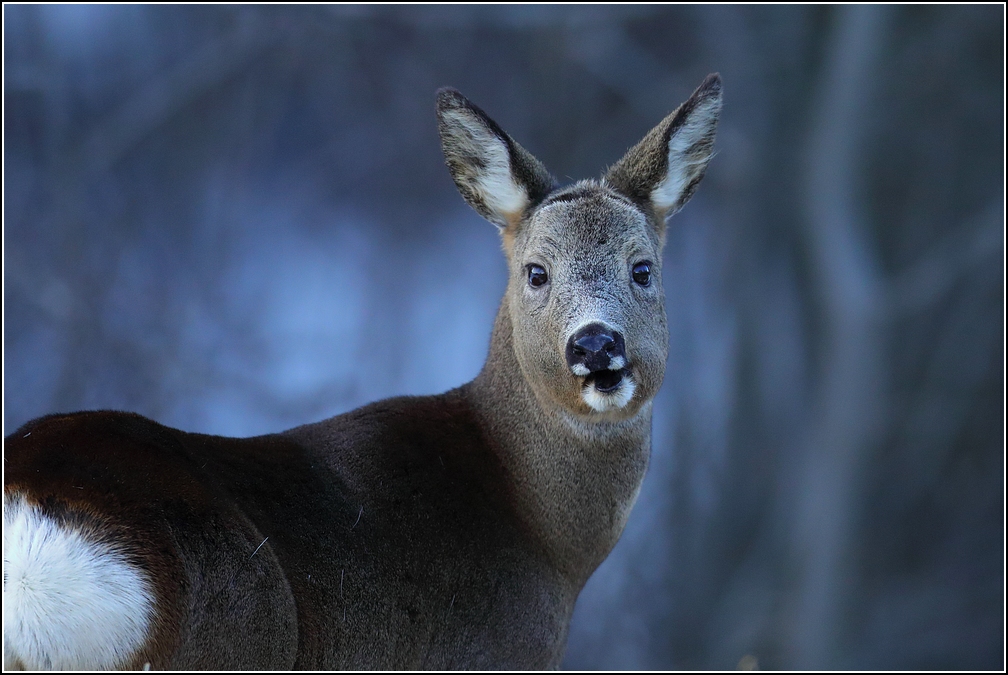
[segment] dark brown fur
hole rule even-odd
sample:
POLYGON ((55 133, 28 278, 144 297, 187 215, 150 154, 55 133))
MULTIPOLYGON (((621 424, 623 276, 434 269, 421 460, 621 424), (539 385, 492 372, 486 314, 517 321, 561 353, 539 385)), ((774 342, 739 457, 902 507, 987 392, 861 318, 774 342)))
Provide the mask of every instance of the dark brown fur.
POLYGON ((8 438, 5 488, 40 497, 48 513, 111 514, 117 541, 136 553, 135 562, 156 580, 160 626, 133 666, 150 662, 153 668, 391 669, 528 667, 531 654, 541 666, 558 665, 577 589, 557 572, 518 516, 505 468, 485 434, 466 387, 439 396, 383 400, 324 423, 278 435, 238 439, 184 433, 129 413, 95 412, 46 417, 24 426, 8 438))

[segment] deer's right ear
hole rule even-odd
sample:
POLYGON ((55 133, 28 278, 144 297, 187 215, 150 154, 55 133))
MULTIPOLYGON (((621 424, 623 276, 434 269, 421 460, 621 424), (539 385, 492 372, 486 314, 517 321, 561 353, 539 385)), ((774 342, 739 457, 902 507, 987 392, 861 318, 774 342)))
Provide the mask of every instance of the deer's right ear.
POLYGON ((443 152, 452 177, 460 193, 476 211, 503 230, 517 223, 526 209, 542 201, 555 187, 555 181, 542 164, 516 142, 479 108, 470 102, 457 91, 450 88, 442 88, 437 93, 438 126, 443 152))

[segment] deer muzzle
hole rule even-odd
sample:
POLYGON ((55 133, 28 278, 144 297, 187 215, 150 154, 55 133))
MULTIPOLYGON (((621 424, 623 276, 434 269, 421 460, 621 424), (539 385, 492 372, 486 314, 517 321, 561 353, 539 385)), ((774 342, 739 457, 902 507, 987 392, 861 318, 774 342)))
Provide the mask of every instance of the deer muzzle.
POLYGON ((579 377, 590 378, 597 389, 602 392, 612 391, 619 387, 627 366, 624 337, 620 332, 613 330, 601 323, 595 322, 583 326, 569 338, 566 347, 566 360, 573 373, 579 377))

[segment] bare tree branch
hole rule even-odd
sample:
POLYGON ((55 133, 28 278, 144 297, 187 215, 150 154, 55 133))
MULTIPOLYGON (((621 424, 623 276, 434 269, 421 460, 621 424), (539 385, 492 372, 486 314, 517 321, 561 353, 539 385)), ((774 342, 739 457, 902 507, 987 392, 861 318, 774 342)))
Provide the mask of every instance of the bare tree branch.
POLYGON ((77 151, 88 176, 100 175, 106 171, 133 146, 160 126, 170 117, 201 95, 219 85, 249 62, 253 57, 275 40, 275 36, 256 20, 257 12, 241 13, 242 20, 230 33, 209 42, 173 68, 144 85, 113 113, 94 127, 77 151))
POLYGON ((945 295, 956 282, 976 266, 990 260, 998 253, 1002 253, 1002 263, 1005 243, 1004 234, 1005 218, 1003 193, 991 201, 964 226, 956 228, 947 235, 916 263, 893 279, 889 287, 886 302, 890 316, 904 316, 922 310, 945 295))

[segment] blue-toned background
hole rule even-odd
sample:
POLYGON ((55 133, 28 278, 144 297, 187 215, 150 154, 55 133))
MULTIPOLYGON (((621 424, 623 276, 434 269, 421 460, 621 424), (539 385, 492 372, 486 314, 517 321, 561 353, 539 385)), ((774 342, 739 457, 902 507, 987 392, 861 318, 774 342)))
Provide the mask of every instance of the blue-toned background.
POLYGON ((715 70, 724 78, 724 109, 714 160, 696 197, 671 223, 664 275, 672 341, 665 384, 655 404, 653 463, 624 537, 579 597, 564 666, 579 668, 1004 668, 1004 10, 1002 6, 297 7, 20 5, 4 7, 4 434, 44 412, 123 408, 187 430, 249 436, 313 421, 388 395, 437 393, 473 378, 482 364, 506 273, 497 234, 458 197, 439 152, 434 111, 435 88, 454 85, 485 110, 565 182, 602 172, 715 70))

